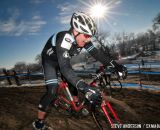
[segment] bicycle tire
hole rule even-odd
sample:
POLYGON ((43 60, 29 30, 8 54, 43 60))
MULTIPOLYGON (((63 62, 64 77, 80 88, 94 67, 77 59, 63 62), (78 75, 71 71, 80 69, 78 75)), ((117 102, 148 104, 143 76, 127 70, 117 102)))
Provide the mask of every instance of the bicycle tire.
MULTIPOLYGON (((110 126, 107 120, 104 115, 97 115, 97 111, 99 113, 97 110, 94 110, 96 111, 91 113, 92 115, 92 117, 96 125, 99 130, 105 130, 106 128, 106 130, 110 129, 110 126)), ((102 112, 99 114, 103 114, 103 112, 102 112)))
POLYGON ((114 92, 120 92, 122 90, 122 86, 121 82, 117 79, 113 80, 110 80, 110 89, 111 93, 114 92))
MULTIPOLYGON (((106 98, 106 102, 107 100, 111 105, 116 113, 117 113, 120 120, 120 123, 125 124, 130 124, 139 123, 139 117, 136 112, 125 103, 116 99, 112 98, 107 96, 106 98)), ((101 108, 102 107, 98 107, 96 108, 95 106, 95 110, 92 112, 92 116, 96 124, 98 129, 101 130, 107 130, 112 129, 110 124, 107 118, 104 114, 101 108)), ((113 123, 118 124, 113 118, 114 117, 110 115, 111 119, 112 119, 113 123)), ((108 113, 111 114, 111 112, 108 113)))
POLYGON ((112 95, 112 93, 115 92, 120 92, 122 90, 122 86, 121 82, 118 78, 116 74, 111 74, 113 75, 107 75, 107 77, 105 79, 106 82, 104 84, 106 85, 101 85, 102 88, 106 88, 104 89, 107 93, 107 91, 110 93, 108 93, 111 97, 112 95), (106 87, 103 87, 104 86, 106 87))

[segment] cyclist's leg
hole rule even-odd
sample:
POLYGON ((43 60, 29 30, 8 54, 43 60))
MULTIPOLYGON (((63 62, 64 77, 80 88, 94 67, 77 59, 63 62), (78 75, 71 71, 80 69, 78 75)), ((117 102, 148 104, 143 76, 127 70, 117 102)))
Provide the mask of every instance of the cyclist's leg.
POLYGON ((45 78, 45 82, 47 91, 46 92, 43 96, 40 101, 40 103, 38 108, 40 109, 38 110, 45 111, 43 112, 47 111, 48 108, 50 104, 56 97, 56 93, 58 85, 58 78, 57 73, 58 69, 57 64, 58 66, 57 62, 52 62, 54 61, 45 60, 47 61, 42 61, 43 67, 45 78))
POLYGON ((42 62, 43 68, 45 79, 46 88, 47 90, 43 97, 41 98, 38 108, 38 120, 34 121, 33 124, 34 128, 42 129, 42 128, 46 127, 44 123, 45 117, 46 117, 46 113, 51 102, 55 99, 56 95, 56 93, 58 85, 57 68, 57 62, 55 62, 48 60, 44 60, 42 57, 42 62))

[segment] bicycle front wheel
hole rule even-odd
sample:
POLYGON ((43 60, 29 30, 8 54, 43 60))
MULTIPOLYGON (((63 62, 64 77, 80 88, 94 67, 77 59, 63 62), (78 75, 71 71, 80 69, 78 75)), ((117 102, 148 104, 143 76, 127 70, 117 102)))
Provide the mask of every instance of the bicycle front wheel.
POLYGON ((125 103, 116 99, 110 97, 106 97, 105 102, 106 102, 105 105, 105 109, 107 112, 110 118, 105 114, 104 110, 102 110, 102 106, 100 107, 96 107, 94 111, 93 113, 92 111, 92 115, 94 120, 96 124, 99 129, 100 130, 106 130, 114 128, 114 124, 134 124, 139 122, 139 117, 133 109, 131 108, 125 103), (114 115, 113 113, 114 110, 114 115), (111 110, 110 108, 111 106, 111 110))
POLYGON ((121 82, 117 79, 111 79, 110 84, 110 85, 111 92, 120 92, 122 90, 122 86, 121 82))
POLYGON ((109 123, 102 110, 103 109, 97 108, 96 107, 94 112, 92 112, 92 116, 94 121, 95 122, 98 129, 101 130, 107 130, 111 128, 109 123))

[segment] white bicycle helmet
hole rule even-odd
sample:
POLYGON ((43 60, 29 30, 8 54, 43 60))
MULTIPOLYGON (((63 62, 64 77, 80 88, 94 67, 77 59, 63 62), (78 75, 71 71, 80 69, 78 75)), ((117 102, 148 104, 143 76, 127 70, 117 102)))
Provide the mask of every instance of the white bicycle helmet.
POLYGON ((96 33, 97 29, 95 24, 92 18, 86 14, 82 12, 77 12, 73 13, 70 24, 71 24, 71 28, 72 26, 77 32, 85 34, 92 36, 94 36, 96 33))

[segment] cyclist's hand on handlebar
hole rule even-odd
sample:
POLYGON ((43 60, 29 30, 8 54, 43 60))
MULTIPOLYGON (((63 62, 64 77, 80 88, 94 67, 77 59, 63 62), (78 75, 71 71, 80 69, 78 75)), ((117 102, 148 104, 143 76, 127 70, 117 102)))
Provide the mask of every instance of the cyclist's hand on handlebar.
POLYGON ((95 105, 97 105, 101 104, 102 98, 100 91, 95 87, 93 87, 82 81, 79 81, 79 84, 77 86, 78 90, 84 94, 86 99, 91 103, 95 105))
POLYGON ((122 79, 126 79, 128 74, 127 67, 123 65, 120 65, 122 70, 117 72, 120 78, 121 77, 122 79))
POLYGON ((111 63, 112 67, 116 70, 118 75, 124 79, 128 78, 127 77, 128 71, 127 72, 127 67, 121 64, 119 64, 116 62, 112 60, 110 63, 111 63))
POLYGON ((85 93, 85 98, 91 103, 95 105, 97 105, 101 104, 102 100, 102 97, 99 91, 92 87, 88 86, 85 93))

